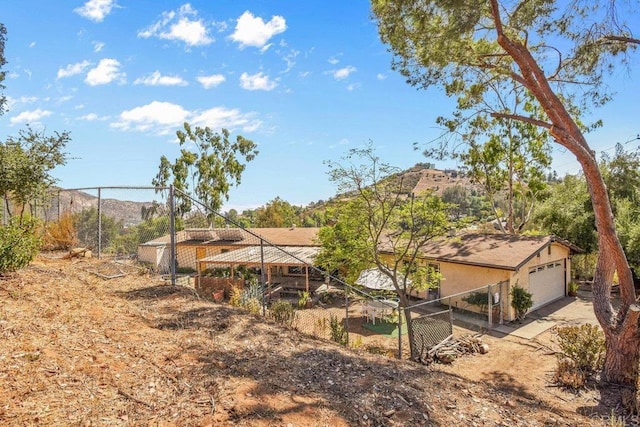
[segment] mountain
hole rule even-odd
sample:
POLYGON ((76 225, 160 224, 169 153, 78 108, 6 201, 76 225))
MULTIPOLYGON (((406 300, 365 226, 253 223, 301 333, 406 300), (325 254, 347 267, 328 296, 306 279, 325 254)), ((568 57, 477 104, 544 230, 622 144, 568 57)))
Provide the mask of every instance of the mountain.
MULTIPOLYGON (((57 189, 52 197, 51 206, 47 211, 46 215, 48 219, 57 219, 59 213, 66 211, 77 213, 83 210, 92 208, 97 209, 98 205, 98 197, 82 191, 76 190, 57 189)), ((114 218, 119 221, 123 221, 125 225, 135 225, 142 222, 141 212, 143 207, 149 208, 153 202, 138 202, 101 197, 101 211, 105 216, 114 218)))

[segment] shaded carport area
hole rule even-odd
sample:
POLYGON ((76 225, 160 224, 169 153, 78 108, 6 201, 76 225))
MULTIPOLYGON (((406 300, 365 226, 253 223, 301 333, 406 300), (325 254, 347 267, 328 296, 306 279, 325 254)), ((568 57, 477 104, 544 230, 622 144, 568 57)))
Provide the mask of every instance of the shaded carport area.
MULTIPOLYGON (((272 275, 272 267, 298 267, 303 273, 294 277, 304 277, 304 288, 308 292, 310 288, 310 269, 313 265, 314 260, 319 251, 319 247, 294 246, 283 248, 272 246, 250 246, 208 257, 202 258, 197 261, 197 271, 198 277, 201 277, 202 272, 211 266, 220 267, 230 267, 232 278, 236 268, 240 266, 252 267, 256 267, 265 273, 266 282, 271 289, 274 285, 274 281, 272 275)), ((277 276, 281 279, 283 276, 277 276)))

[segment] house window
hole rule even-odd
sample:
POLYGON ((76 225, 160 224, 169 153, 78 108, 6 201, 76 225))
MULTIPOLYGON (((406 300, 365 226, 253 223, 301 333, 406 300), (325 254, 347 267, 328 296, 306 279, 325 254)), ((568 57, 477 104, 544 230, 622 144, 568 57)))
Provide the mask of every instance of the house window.
POLYGON ((203 258, 206 257, 206 248, 201 247, 197 247, 196 250, 196 259, 198 259, 198 260, 203 258))
POLYGON ((223 248, 220 253, 223 254, 221 253, 226 253, 230 251, 231 250, 227 248, 223 248))

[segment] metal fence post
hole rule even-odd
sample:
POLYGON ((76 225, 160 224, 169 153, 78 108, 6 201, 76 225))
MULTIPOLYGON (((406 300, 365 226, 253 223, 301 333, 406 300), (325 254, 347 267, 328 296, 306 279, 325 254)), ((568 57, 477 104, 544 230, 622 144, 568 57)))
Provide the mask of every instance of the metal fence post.
MULTIPOLYGON (((404 312, 405 314, 405 308, 403 307, 398 306, 398 359, 402 359, 402 318, 404 312)), ((408 334, 412 332, 408 330, 408 334)))
POLYGON ((97 210, 98 220, 97 218, 98 224, 98 229, 97 234, 98 232, 97 241, 97 253, 98 259, 101 259, 102 234, 102 226, 101 215, 102 211, 101 200, 101 189, 102 188, 98 187, 98 205, 97 210))
POLYGON ((176 241, 175 218, 175 200, 174 198, 175 194, 173 184, 169 188, 169 194, 170 226, 170 266, 171 284, 176 286, 176 272, 177 258, 176 241))
POLYGON ((263 239, 260 239, 260 251, 261 273, 261 277, 262 299, 262 305, 263 317, 266 317, 266 290, 265 275, 264 252, 264 243, 263 239))
POLYGON ((350 346, 349 345, 349 320, 348 322, 349 316, 349 301, 348 294, 349 290, 346 286, 345 289, 345 312, 346 310, 345 317, 345 321, 346 341, 346 347, 350 346))
POLYGON ((493 301, 492 294, 491 290, 492 286, 490 283, 487 287, 488 305, 488 323, 489 327, 492 327, 492 321, 493 301))
POLYGON ((501 326, 504 322, 503 300, 504 299, 503 290, 503 284, 505 283, 509 283, 504 281, 499 283, 500 288, 499 289, 499 304, 500 316, 499 323, 501 326))

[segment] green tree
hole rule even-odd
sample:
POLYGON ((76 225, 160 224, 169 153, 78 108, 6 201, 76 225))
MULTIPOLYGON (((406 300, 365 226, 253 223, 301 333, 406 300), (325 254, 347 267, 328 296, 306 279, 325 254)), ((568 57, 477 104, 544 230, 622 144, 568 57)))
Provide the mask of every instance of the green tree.
POLYGON ((256 209, 255 216, 255 227, 289 227, 297 225, 298 219, 296 208, 288 202, 278 197, 277 197, 262 207, 256 209))
POLYGON ((182 216, 191 210, 191 202, 190 197, 197 197, 210 211, 210 218, 220 210, 224 200, 228 200, 228 195, 231 185, 239 185, 246 166, 242 161, 248 162, 254 159, 258 153, 255 142, 238 135, 234 142, 229 139, 230 134, 228 130, 222 129, 221 134, 213 132, 209 127, 198 127, 192 128, 188 123, 184 123, 184 129, 176 132, 181 148, 180 155, 172 164, 166 156, 161 156, 158 174, 152 182, 154 186, 162 186, 173 185, 176 190, 176 209, 182 216), (187 148, 191 146, 196 148, 192 151, 187 148))
MULTIPOLYGON (((400 307, 407 307, 409 302, 407 295, 412 288, 425 289, 429 284, 430 275, 420 259, 421 253, 426 245, 434 239, 446 234, 450 228, 448 207, 439 197, 428 194, 407 196, 403 189, 403 178, 396 175, 391 179, 398 170, 380 161, 370 143, 366 148, 350 150, 341 162, 328 162, 330 178, 337 186, 339 192, 351 195, 344 209, 340 207, 334 225, 322 228, 319 237, 322 247, 317 261, 326 268, 333 271, 343 265, 345 275, 350 282, 362 269, 374 266, 391 280, 400 299, 400 307)), ((411 327, 411 312, 405 312, 408 327, 411 327)))
POLYGON ((618 11, 620 3, 609 1, 578 1, 561 4, 544 0, 499 1, 451 0, 371 0, 382 41, 388 44, 394 55, 393 67, 406 77, 409 83, 424 88, 435 84, 444 87, 448 95, 458 98, 458 115, 498 117, 535 126, 546 131, 553 140, 575 155, 583 170, 592 203, 598 235, 598 257, 593 285, 594 311, 605 335, 607 348, 602 379, 636 388, 640 363, 640 306, 636 305, 636 297, 631 270, 616 231, 610 200, 595 156, 583 135, 588 129, 578 116, 587 108, 600 105, 612 98, 603 84, 606 73, 614 69, 619 59, 626 59, 625 53, 640 43, 633 35, 628 22, 637 17, 632 10, 618 11), (507 87, 516 84, 524 90, 531 108, 518 113, 495 102, 491 88, 498 84, 507 87), (621 302, 619 307, 612 307, 610 296, 612 279, 616 271, 619 277, 621 302))
POLYGON ((538 197, 546 185, 545 172, 551 161, 549 145, 546 139, 538 129, 528 124, 506 120, 502 118, 494 118, 490 123, 475 124, 484 128, 489 125, 493 133, 487 136, 488 140, 482 144, 475 143, 476 129, 472 129, 471 135, 463 135, 468 141, 469 151, 459 155, 465 166, 467 176, 482 187, 491 202, 496 218, 500 219, 498 208, 500 198, 504 196, 506 204, 505 214, 506 222, 504 226, 502 221, 497 221, 503 233, 520 234, 528 222, 538 197))
POLYGON ((4 143, 0 143, 0 194, 3 198, 9 217, 17 213, 13 211, 12 206, 19 211, 18 217, 22 218, 28 207, 33 209, 36 202, 43 203, 47 195, 47 191, 56 181, 51 175, 51 171, 58 166, 66 164, 67 155, 63 150, 70 139, 69 132, 57 133, 48 137, 41 131, 36 131, 28 128, 20 131, 17 137, 9 137, 4 143))
POLYGON ((582 175, 566 175, 560 183, 554 184, 545 192, 549 195, 537 206, 532 223, 541 231, 561 237, 575 244, 588 253, 595 252, 597 248, 597 235, 595 227, 595 220, 589 197, 586 181, 582 175))
MULTIPOLYGON (((82 211, 74 216, 74 220, 78 241, 86 246, 98 250, 98 210, 94 207, 82 211)), ((100 238, 101 248, 108 248, 122 232, 123 228, 123 222, 117 220, 102 213, 100 221, 101 230, 101 234, 100 238)))

